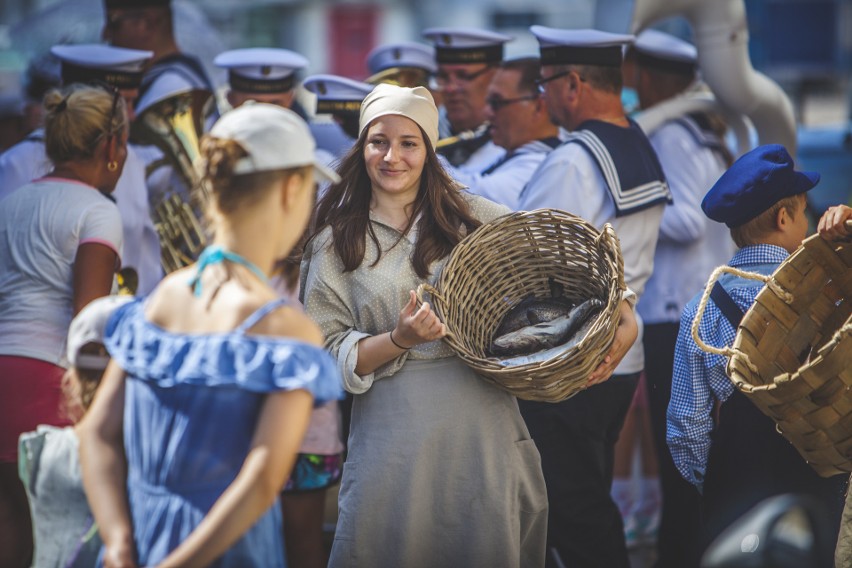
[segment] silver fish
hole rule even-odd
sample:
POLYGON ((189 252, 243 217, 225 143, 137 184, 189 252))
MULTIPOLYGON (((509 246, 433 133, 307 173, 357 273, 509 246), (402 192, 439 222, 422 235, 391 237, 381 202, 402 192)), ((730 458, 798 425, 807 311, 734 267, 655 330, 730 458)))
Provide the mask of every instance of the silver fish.
POLYGON ((580 344, 585 338, 595 322, 595 318, 589 318, 577 331, 577 332, 564 343, 552 348, 539 351, 531 354, 514 356, 505 358, 498 361, 499 364, 504 367, 513 367, 521 365, 542 363, 565 352, 572 350, 580 344))
POLYGON ((547 298, 532 296, 525 298, 507 313, 494 335, 497 338, 528 326, 551 321, 559 317, 568 315, 576 304, 567 298, 563 297, 564 286, 550 277, 549 284, 551 297, 547 298))
POLYGON ((596 299, 589 299, 572 309, 568 315, 559 316, 549 321, 538 323, 524 327, 516 331, 497 337, 493 342, 490 349, 491 355, 502 356, 524 355, 551 348, 563 343, 573 334, 601 308, 602 302, 596 299))
POLYGON ((528 326, 550 321, 569 314, 575 303, 565 298, 538 298, 533 296, 524 299, 507 313, 494 335, 500 337, 528 326))

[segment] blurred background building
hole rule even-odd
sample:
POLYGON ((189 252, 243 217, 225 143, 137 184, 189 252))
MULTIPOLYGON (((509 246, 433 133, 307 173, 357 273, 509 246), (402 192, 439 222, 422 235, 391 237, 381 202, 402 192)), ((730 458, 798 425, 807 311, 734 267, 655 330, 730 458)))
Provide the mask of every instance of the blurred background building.
MULTIPOLYGON (((527 28, 534 24, 566 28, 596 27, 616 32, 628 32, 634 0, 428 0, 172 0, 176 15, 176 34, 183 49, 202 58, 215 82, 222 83, 225 76, 210 63, 215 55, 226 48, 272 46, 288 48, 302 53, 311 61, 307 73, 333 73, 363 80, 368 74, 365 64, 366 53, 377 44, 395 41, 421 41, 420 30, 433 26, 468 26, 483 27, 515 35, 516 40, 506 46, 508 57, 537 53, 537 44, 527 28)), ((852 0, 745 0, 750 36, 749 50, 753 67, 779 83, 793 103, 799 128, 799 160, 817 170, 835 167, 838 162, 846 179, 852 179, 852 135, 849 130, 852 90, 852 0)), ((28 61, 46 52, 51 44, 99 41, 103 10, 101 0, 0 0, 0 117, 14 109, 28 61)), ((690 40, 692 31, 685 20, 674 18, 653 26, 690 40)))

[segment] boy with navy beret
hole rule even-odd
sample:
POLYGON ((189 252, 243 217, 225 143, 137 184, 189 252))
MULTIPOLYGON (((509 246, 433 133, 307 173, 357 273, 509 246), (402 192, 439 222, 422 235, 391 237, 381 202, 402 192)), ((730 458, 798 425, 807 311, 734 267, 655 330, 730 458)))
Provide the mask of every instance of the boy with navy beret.
MULTIPOLYGON (((843 504, 844 477, 821 479, 791 445, 776 430, 774 422, 737 391, 725 374, 726 358, 702 351, 690 336, 700 294, 683 309, 675 353, 671 400, 667 411, 667 441, 675 464, 682 476, 702 493, 703 542, 705 546, 727 526, 763 499, 773 495, 790 492, 811 494, 829 507, 836 527, 843 504)), ((808 223, 805 213, 806 193, 819 182, 819 173, 795 171, 791 157, 782 145, 764 145, 740 157, 720 178, 703 199, 702 208, 709 218, 727 224, 739 249, 728 265, 747 272, 769 275, 800 245, 807 233, 808 223)), ((718 347, 732 344, 740 321, 763 286, 762 282, 725 274, 714 288, 699 327, 699 335, 709 344, 718 347)))

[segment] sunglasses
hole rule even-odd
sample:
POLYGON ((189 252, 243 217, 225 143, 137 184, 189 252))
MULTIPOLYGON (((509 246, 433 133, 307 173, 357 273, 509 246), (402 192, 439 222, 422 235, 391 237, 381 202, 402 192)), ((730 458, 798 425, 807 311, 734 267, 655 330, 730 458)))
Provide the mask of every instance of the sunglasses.
POLYGON ((118 103, 121 96, 119 89, 113 85, 100 81, 96 81, 92 84, 102 89, 108 93, 112 94, 112 104, 107 128, 109 129, 102 136, 109 137, 114 136, 113 125, 117 115, 118 103))
POLYGON ((501 109, 507 106, 518 102, 536 100, 539 95, 527 95, 527 96, 505 99, 499 97, 493 96, 486 98, 485 102, 494 112, 498 112, 501 109))
MULTIPOLYGON (((558 73, 546 78, 539 78, 534 82, 539 93, 544 93, 544 85, 549 82, 566 76, 573 72, 572 70, 569 70, 558 73)), ((581 76, 578 77, 581 82, 585 82, 585 79, 581 76)))

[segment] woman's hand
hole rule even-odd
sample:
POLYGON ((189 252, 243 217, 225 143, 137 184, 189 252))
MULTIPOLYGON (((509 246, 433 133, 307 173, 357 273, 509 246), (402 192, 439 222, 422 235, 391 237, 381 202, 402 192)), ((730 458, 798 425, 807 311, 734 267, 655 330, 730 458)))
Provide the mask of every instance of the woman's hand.
POLYGON ((846 238, 852 235, 852 231, 846 226, 846 222, 852 218, 852 208, 845 205, 838 205, 829 208, 820 219, 818 225, 818 231, 821 236, 828 240, 834 240, 846 238))
POLYGON ((409 302, 401 310, 396 328, 391 333, 394 342, 404 348, 410 348, 420 344, 431 342, 444 337, 447 333, 446 327, 432 310, 428 302, 424 302, 418 309, 416 293, 411 289, 409 302))
POLYGON ((602 362, 589 376, 586 387, 601 383, 609 379, 638 336, 638 326, 633 309, 627 301, 622 301, 620 308, 620 320, 610 349, 602 362))

